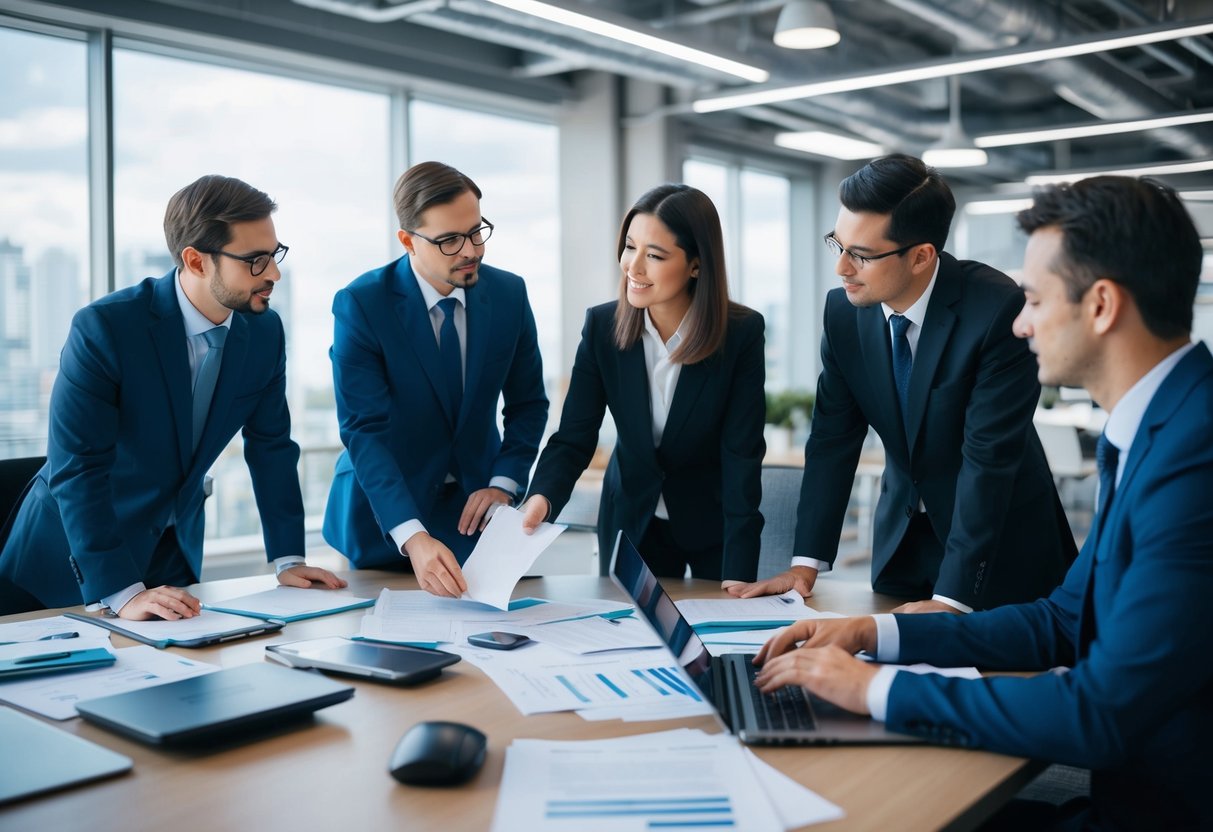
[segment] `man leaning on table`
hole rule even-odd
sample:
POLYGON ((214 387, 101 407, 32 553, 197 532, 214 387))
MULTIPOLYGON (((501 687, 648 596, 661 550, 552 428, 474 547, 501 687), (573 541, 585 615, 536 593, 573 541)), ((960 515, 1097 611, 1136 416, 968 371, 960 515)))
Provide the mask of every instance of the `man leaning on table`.
POLYGON ((1063 583, 1045 599, 971 615, 886 615, 797 624, 764 646, 759 684, 765 691, 796 683, 850 710, 873 715, 891 728, 946 743, 1092 768, 1090 805, 1070 804, 1048 819, 1096 829, 1213 829, 1213 804, 1206 794, 1213 779, 1213 465, 1213 357, 1204 343, 1190 343, 1194 299, 1202 264, 1202 247, 1193 223, 1174 190, 1150 180, 1100 176, 1040 192, 1018 221, 1030 236, 1023 265, 1027 304, 1013 326, 1037 354, 1041 383, 1084 387, 1110 415, 1099 445, 1101 492, 1090 534, 1063 583), (993 670, 1069 669, 1032 676, 969 680, 905 673, 860 661, 849 654, 865 649, 883 661, 975 666, 993 670))
POLYGON ((72 322, 51 396, 47 462, 28 487, 0 557, 0 575, 28 594, 28 609, 98 603, 129 619, 186 619, 200 612, 200 602, 182 588, 200 580, 204 526, 204 475, 237 431, 241 431, 268 555, 283 585, 344 587, 347 583, 328 571, 305 565, 303 507, 297 472, 298 446, 292 441, 285 391, 285 346, 282 322, 268 306, 287 247, 279 243, 270 214, 278 207, 266 194, 234 178, 210 175, 187 186, 170 198, 164 220, 165 238, 177 268, 109 295, 79 310, 72 322))
POLYGON ((809 596, 819 572, 832 568, 853 479, 869 425, 881 436, 885 450, 885 469, 875 516, 872 553, 872 589, 907 600, 897 612, 964 612, 1041 598, 1058 585, 1077 552, 1032 418, 1041 392, 1030 351, 1012 334, 1010 324, 1023 306, 1023 292, 1009 277, 981 263, 957 260, 943 250, 955 208, 953 193, 937 171, 913 156, 897 154, 876 159, 843 181, 839 190, 841 206, 834 228, 825 238, 843 285, 827 296, 813 429, 808 441, 791 569, 768 580, 728 589, 741 597, 794 590, 809 596))

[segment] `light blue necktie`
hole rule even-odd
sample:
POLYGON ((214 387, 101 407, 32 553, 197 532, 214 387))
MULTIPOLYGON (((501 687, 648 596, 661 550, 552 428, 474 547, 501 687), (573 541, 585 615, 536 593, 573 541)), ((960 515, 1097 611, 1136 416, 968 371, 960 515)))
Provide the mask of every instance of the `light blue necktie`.
POLYGON ((222 361, 223 347, 228 331, 228 327, 218 326, 203 333, 209 348, 198 369, 193 391, 193 411, 192 418, 193 426, 192 449, 196 452, 205 426, 222 361))
POLYGON ((893 368, 894 378, 903 420, 908 419, 908 394, 913 358, 907 334, 911 321, 903 315, 895 314, 889 318, 893 333, 893 368))
POLYGON ((461 407, 463 392, 463 370, 462 353, 454 316, 458 300, 454 298, 445 298, 437 303, 444 315, 439 336, 439 346, 444 378, 447 386, 448 402, 451 408, 452 418, 457 419, 461 407))

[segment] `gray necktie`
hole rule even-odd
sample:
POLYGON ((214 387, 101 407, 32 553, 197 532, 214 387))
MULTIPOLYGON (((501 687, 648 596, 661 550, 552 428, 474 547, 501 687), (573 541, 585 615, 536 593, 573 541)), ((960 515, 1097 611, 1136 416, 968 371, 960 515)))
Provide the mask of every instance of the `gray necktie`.
POLYGON ((223 347, 228 331, 228 327, 218 326, 203 333, 209 348, 197 372, 193 393, 193 413, 192 418, 193 426, 192 449, 196 452, 204 429, 222 361, 223 347))

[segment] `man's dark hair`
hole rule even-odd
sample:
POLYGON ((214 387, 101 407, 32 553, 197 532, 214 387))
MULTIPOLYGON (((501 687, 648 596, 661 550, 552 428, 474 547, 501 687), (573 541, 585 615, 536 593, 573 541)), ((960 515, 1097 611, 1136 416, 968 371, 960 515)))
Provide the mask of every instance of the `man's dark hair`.
POLYGON ((184 248, 192 246, 202 251, 214 252, 223 249, 232 239, 231 224, 259 220, 270 216, 277 208, 276 203, 265 193, 238 179, 216 175, 206 175, 181 189, 170 198, 164 218, 165 239, 170 253, 178 267, 183 267, 181 253, 184 248))
POLYGON ((395 185, 393 197, 395 207, 401 230, 413 231, 421 225, 423 211, 435 205, 448 204, 464 193, 470 191, 479 199, 483 196, 479 188, 472 179, 454 168, 440 162, 426 161, 415 165, 402 174, 395 185))
POLYGON ((904 154, 892 154, 875 159, 842 181, 838 195, 843 206, 853 213, 864 212, 891 216, 886 236, 899 247, 929 242, 941 253, 947 240, 956 205, 952 192, 937 170, 915 157, 904 154))
POLYGON ((1078 302, 1096 280, 1107 278, 1121 285, 1131 294, 1150 333, 1160 338, 1173 338, 1191 333, 1194 302, 1202 268, 1203 248, 1191 217, 1175 190, 1153 179, 1118 176, 1098 176, 1072 183, 1048 186, 1035 192, 1033 205, 1018 214, 1019 227, 1028 235, 1041 228, 1056 228, 1062 233, 1062 249, 1052 268, 1064 281, 1070 302, 1078 302))

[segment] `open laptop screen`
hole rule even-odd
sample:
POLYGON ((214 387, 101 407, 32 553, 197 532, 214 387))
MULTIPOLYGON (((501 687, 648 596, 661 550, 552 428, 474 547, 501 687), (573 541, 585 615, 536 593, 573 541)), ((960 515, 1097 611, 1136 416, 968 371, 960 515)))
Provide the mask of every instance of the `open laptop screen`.
POLYGON ((649 568, 638 551, 621 530, 617 536, 611 564, 611 574, 616 583, 633 599, 637 608, 666 643, 684 670, 706 696, 708 701, 712 701, 712 685, 710 656, 705 645, 682 615, 649 568))

